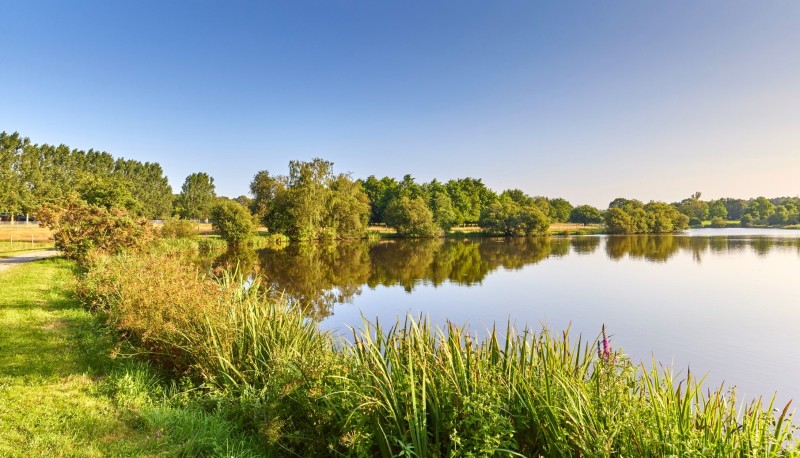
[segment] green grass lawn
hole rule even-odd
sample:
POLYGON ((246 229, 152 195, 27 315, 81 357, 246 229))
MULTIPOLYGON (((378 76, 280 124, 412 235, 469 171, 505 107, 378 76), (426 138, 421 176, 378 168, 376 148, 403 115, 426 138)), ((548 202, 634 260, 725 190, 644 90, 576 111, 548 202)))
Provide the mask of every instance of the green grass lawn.
POLYGON ((96 318, 84 309, 72 292, 75 282, 74 263, 60 259, 49 259, 16 266, 0 273, 0 457, 60 457, 257 456, 250 441, 229 422, 214 412, 201 408, 175 386, 154 375, 149 367, 130 358, 110 359, 114 343, 96 318))
POLYGON ((149 451, 146 455, 156 455, 158 450, 158 439, 134 428, 122 420, 123 416, 110 398, 101 393, 100 385, 111 367, 108 350, 110 343, 97 329, 97 321, 66 292, 73 281, 73 264, 57 258, 14 267, 0 274, 0 398, 0 456, 120 456, 149 451))

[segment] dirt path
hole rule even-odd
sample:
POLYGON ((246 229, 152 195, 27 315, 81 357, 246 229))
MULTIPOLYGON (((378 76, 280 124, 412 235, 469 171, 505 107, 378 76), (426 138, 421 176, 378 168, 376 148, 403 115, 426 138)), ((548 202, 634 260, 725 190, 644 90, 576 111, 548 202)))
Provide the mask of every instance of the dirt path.
POLYGON ((33 251, 16 254, 4 258, 0 258, 0 272, 16 265, 24 263, 56 256, 57 256, 61 253, 56 250, 40 250, 38 251, 33 251))

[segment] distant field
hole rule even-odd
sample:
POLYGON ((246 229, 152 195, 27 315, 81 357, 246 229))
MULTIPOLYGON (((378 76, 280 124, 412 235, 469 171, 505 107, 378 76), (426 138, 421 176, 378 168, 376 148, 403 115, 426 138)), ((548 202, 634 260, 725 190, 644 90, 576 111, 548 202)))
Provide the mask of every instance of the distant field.
POLYGON ((583 231, 598 230, 602 228, 603 226, 599 224, 591 224, 585 225, 578 223, 554 223, 550 225, 550 232, 573 231, 583 231))
POLYGON ((46 242, 51 240, 51 233, 49 229, 41 228, 37 225, 27 225, 23 224, 17 225, 8 225, 4 224, 0 226, 0 241, 27 242, 46 242))

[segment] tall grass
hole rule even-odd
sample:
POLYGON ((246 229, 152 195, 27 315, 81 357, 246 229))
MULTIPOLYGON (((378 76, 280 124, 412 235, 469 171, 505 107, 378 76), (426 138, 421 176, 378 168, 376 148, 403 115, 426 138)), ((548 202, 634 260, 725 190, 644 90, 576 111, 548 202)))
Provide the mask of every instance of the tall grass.
POLYGON ((203 277, 160 252, 136 257, 120 256, 86 274, 85 296, 108 315, 110 324, 175 374, 188 375, 203 391, 209 407, 221 411, 267 453, 285 456, 660 456, 796 456, 799 450, 789 406, 777 408, 757 400, 745 405, 736 400, 734 391, 711 390, 690 373, 680 381, 669 371, 633 363, 617 352, 595 350, 603 339, 586 342, 542 329, 516 331, 511 325, 482 339, 459 327, 434 328, 426 321, 409 318, 388 328, 365 321, 362 329, 354 330, 352 342, 340 341, 315 326, 296 305, 272 298, 256 284, 246 288, 232 274, 217 280, 203 277))

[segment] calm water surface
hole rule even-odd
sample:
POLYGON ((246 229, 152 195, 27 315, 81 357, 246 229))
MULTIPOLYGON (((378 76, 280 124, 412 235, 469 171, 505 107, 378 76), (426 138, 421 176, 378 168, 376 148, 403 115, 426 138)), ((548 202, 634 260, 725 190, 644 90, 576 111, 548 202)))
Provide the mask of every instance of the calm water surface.
POLYGON ((780 403, 800 396, 800 230, 705 229, 667 236, 608 236, 535 239, 395 240, 327 245, 293 245, 280 250, 261 250, 256 264, 270 284, 307 305, 322 327, 346 334, 349 326, 361 327, 362 317, 388 324, 409 314, 426 316, 440 325, 450 321, 483 331, 497 321, 504 328, 509 320, 519 328, 527 324, 536 329, 542 325, 559 332, 570 326, 572 335, 595 338, 604 323, 612 336, 612 343, 635 360, 671 365, 684 376, 688 367, 695 374, 708 374, 707 383, 737 386, 740 400, 777 393, 780 403))

